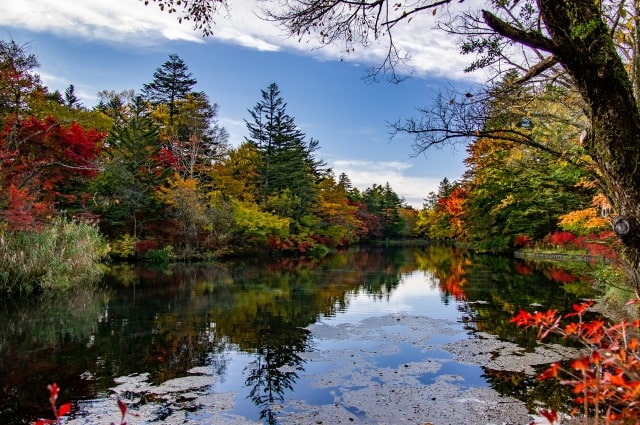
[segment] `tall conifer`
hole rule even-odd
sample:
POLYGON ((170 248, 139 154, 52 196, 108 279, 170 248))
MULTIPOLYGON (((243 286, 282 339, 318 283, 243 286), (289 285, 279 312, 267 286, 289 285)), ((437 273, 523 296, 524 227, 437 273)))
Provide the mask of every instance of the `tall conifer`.
POLYGON ((289 197, 289 203, 293 202, 298 205, 290 205, 290 214, 295 218, 299 218, 306 212, 308 207, 315 197, 316 191, 315 183, 321 172, 322 162, 315 159, 313 153, 318 147, 318 142, 312 139, 306 143, 304 134, 295 123, 294 118, 286 113, 287 105, 281 96, 277 84, 273 83, 265 90, 261 91, 262 98, 249 112, 253 121, 245 121, 249 132, 248 141, 256 146, 260 154, 260 161, 259 172, 260 176, 259 199, 262 204, 266 206, 268 199, 280 196, 289 197))
POLYGON ((168 107, 170 117, 174 116, 176 112, 176 102, 182 99, 186 99, 188 94, 192 92, 193 87, 197 81, 188 70, 187 66, 181 58, 176 54, 171 54, 168 61, 164 63, 161 67, 157 68, 153 75, 153 81, 143 85, 142 91, 144 99, 149 101, 154 104, 165 103, 168 107))

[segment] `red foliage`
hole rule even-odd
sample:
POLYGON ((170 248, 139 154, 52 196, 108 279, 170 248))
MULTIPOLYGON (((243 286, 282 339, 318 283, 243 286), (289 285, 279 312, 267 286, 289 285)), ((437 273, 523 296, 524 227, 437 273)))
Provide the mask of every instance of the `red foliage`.
MULTIPOLYGON (((59 393, 59 388, 56 382, 47 386, 49 393, 49 400, 55 419, 40 419, 33 422, 32 425, 41 425, 60 424, 60 419, 70 413, 71 409, 71 403, 64 404, 57 408, 57 401, 59 393)), ((120 425, 126 425, 125 418, 128 412, 126 404, 118 397, 117 400, 117 404, 121 413, 121 420, 120 425)), ((139 416, 138 414, 128 413, 133 416, 139 416)), ((112 421, 111 425, 115 425, 112 421)))
POLYGON ((575 235, 569 232, 556 232, 551 235, 550 240, 551 244, 559 246, 564 246, 575 241, 576 237, 575 235))
POLYGON ((0 192, 0 210, 4 210, 3 218, 11 228, 23 230, 32 226, 37 226, 44 216, 51 214, 56 203, 74 201, 80 194, 76 193, 79 182, 95 177, 97 170, 93 163, 100 153, 105 134, 91 129, 85 131, 77 122, 65 126, 52 117, 41 120, 32 115, 19 122, 9 118, 0 132, 0 188, 14 188, 0 192))
POLYGON ((0 214, 6 223, 7 222, 11 229, 22 231, 32 229, 38 229, 46 216, 52 212, 52 205, 44 202, 36 202, 36 196, 28 193, 27 188, 19 189, 14 186, 16 185, 11 184, 8 191, 4 192, 5 202, 0 202, 0 206, 4 203, 5 207, 0 214))
MULTIPOLYGON (((538 329, 538 337, 543 338, 552 333, 576 340, 584 346, 587 355, 582 354, 571 362, 565 371, 557 362, 540 375, 538 379, 559 379, 560 383, 571 386, 574 393, 579 395, 576 399, 576 403, 580 404, 585 419, 593 414, 594 424, 598 424, 601 416, 606 424, 616 421, 632 420, 634 424, 640 414, 640 345, 638 338, 639 320, 632 322, 624 321, 612 324, 600 319, 586 321, 582 318, 593 302, 587 302, 573 307, 573 311, 562 316, 552 309, 545 313, 522 311, 510 321, 521 327, 538 329), (561 326, 560 322, 571 318, 577 318, 561 326)), ((539 413, 553 424, 558 419, 555 411, 539 413)), ((574 414, 579 411, 575 409, 574 414)))
POLYGON ((514 243, 514 247, 518 248, 519 247, 528 247, 530 246, 532 242, 532 238, 528 235, 519 235, 515 237, 514 243))
POLYGON ((542 409, 539 413, 548 420, 551 425, 557 421, 557 412, 552 410, 553 411, 549 411, 542 409))
POLYGON ((59 388, 56 382, 47 386, 49 393, 49 400, 55 419, 40 419, 34 422, 34 425, 39 425, 52 424, 59 423, 61 418, 69 413, 71 409, 71 404, 69 403, 64 404, 57 409, 57 401, 59 393, 59 388))
POLYGON ((158 163, 157 168, 155 172, 157 175, 161 175, 165 168, 169 167, 174 169, 178 171, 182 169, 179 159, 172 151, 164 147, 160 149, 157 155, 154 159, 158 163))
POLYGON ((590 255, 607 259, 612 260, 617 257, 616 247, 620 242, 612 231, 604 231, 597 234, 593 234, 577 237, 569 232, 557 232, 550 235, 544 239, 549 243, 558 247, 568 248, 572 247, 580 250, 584 250, 590 255))
POLYGON ((157 250, 159 245, 157 241, 147 240, 140 240, 142 241, 137 241, 135 245, 135 251, 139 253, 145 253, 150 250, 157 250))

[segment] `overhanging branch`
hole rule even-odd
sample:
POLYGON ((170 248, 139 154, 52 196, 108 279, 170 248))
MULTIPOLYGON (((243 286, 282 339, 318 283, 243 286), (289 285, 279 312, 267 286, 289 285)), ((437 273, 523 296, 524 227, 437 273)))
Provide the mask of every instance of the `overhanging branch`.
POLYGON ((513 26, 502 20, 487 10, 482 11, 483 18, 486 24, 497 33, 517 43, 525 45, 534 49, 539 49, 556 55, 556 46, 552 40, 537 33, 522 30, 513 26))

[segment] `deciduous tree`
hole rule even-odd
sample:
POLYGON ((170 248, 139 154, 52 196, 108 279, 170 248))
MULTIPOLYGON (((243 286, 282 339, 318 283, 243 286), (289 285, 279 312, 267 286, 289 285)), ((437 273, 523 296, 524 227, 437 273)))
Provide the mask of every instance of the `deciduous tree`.
POLYGON ((206 206, 198 189, 198 180, 188 178, 186 179, 176 174, 174 177, 169 179, 167 185, 160 188, 158 195, 161 200, 169 205, 171 211, 178 222, 182 225, 183 231, 183 241, 186 248, 190 248, 194 242, 197 243, 198 239, 198 230, 207 224, 206 206))
POLYGON ((85 130, 76 123, 65 125, 52 117, 40 120, 32 116, 27 116, 21 120, 21 125, 16 127, 11 118, 6 122, 0 136, 0 214, 9 224, 22 229, 35 225, 45 216, 53 213, 57 209, 67 209, 70 214, 86 208, 84 203, 88 197, 86 183, 97 175, 96 160, 101 150, 105 134, 91 129, 85 130))

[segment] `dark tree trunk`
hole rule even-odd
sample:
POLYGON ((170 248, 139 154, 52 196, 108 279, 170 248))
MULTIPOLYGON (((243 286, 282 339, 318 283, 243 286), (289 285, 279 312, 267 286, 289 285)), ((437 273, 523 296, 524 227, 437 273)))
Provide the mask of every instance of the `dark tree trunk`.
POLYGON ((551 39, 534 34, 520 32, 485 12, 485 22, 500 34, 517 42, 546 50, 553 54, 572 77, 586 104, 585 111, 591 125, 584 140, 584 149, 593 158, 602 174, 603 188, 619 216, 627 220, 630 226, 630 232, 621 238, 623 243, 623 257, 627 263, 630 282, 636 291, 640 291, 640 115, 633 90, 633 85, 621 59, 616 51, 610 30, 605 24, 594 0, 538 0, 541 16, 551 39))

